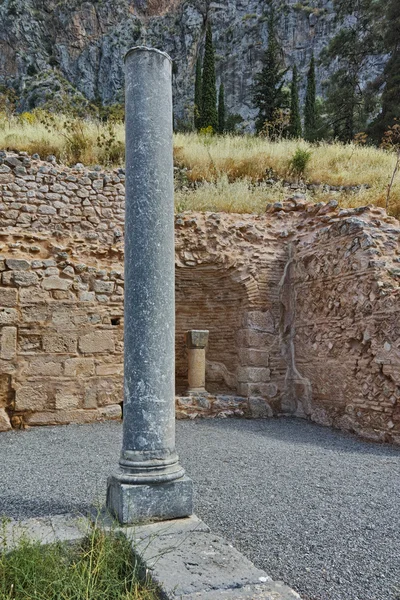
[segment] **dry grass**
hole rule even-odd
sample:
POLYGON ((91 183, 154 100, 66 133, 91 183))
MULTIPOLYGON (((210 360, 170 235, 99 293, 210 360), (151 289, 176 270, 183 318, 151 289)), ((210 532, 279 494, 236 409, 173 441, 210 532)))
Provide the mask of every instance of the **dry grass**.
MULTIPOLYGON (((395 163, 395 155, 387 151, 364 146, 322 143, 318 146, 296 141, 271 142, 263 138, 235 136, 210 137, 193 134, 176 134, 174 140, 175 165, 186 168, 187 185, 177 187, 176 202, 178 210, 206 210, 234 212, 263 212, 266 203, 283 199, 290 192, 281 185, 284 180, 295 181, 289 167, 290 161, 299 146, 312 152, 311 159, 305 175, 306 182, 334 186, 365 186, 359 191, 345 190, 326 192, 322 187, 306 194, 311 199, 317 201, 336 198, 341 206, 359 206, 365 204, 385 205, 387 189, 395 163), (271 177, 278 181, 272 185, 265 185, 265 181, 271 177)), ((40 119, 31 116, 15 117, 8 121, 0 116, 0 148, 38 153, 44 158, 49 154, 55 154, 60 161, 70 165, 79 162, 89 165, 98 164, 121 165, 123 160, 124 129, 122 122, 114 126, 112 136, 118 150, 115 154, 107 154, 110 144, 98 143, 103 133, 108 140, 109 134, 106 125, 93 121, 76 121, 72 128, 65 127, 65 120, 60 116, 49 132, 40 119)), ((400 177, 396 178, 392 191, 389 212, 400 217, 400 177)))

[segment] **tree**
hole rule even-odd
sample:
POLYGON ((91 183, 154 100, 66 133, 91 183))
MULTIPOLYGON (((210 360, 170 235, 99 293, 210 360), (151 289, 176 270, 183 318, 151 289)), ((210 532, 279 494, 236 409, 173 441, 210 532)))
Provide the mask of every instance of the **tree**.
POLYGON ((201 60, 200 56, 199 56, 196 62, 195 86, 194 107, 194 124, 196 129, 199 130, 201 126, 201 114, 202 102, 201 98, 202 86, 201 60))
POLYGON ((370 76, 371 68, 374 56, 378 56, 382 49, 379 27, 382 17, 382 6, 380 1, 374 0, 334 0, 334 7, 341 27, 321 55, 322 63, 331 68, 333 63, 336 67, 328 82, 327 89, 327 108, 334 135, 342 141, 347 142, 352 140, 356 132, 365 129, 373 104, 370 85, 371 81, 370 76))
POLYGON ((383 77, 383 88, 381 100, 381 111, 377 118, 371 127, 371 132, 374 138, 378 141, 382 139, 384 135, 396 122, 400 120, 400 5, 398 0, 388 0, 385 15, 383 42, 385 50, 389 53, 389 59, 384 70, 383 77))
POLYGON ((256 129, 257 133, 261 132, 266 122, 272 122, 276 111, 287 106, 287 94, 283 88, 286 71, 283 67, 282 53, 276 38, 275 29, 275 20, 272 12, 268 24, 268 45, 263 60, 263 66, 261 72, 256 75, 254 87, 254 104, 258 111, 258 115, 256 121, 256 129))
POLYGON ((225 108, 224 85, 225 84, 221 83, 219 88, 218 107, 218 133, 223 134, 225 130, 226 114, 225 108))
POLYGON ((302 128, 299 105, 298 80, 298 72, 297 67, 298 66, 294 65, 292 74, 291 95, 290 118, 289 124, 289 128, 288 132, 290 137, 296 139, 301 138, 302 134, 302 128))
POLYGON ((313 141, 317 138, 316 125, 317 116, 316 113, 317 109, 316 100, 316 87, 315 64, 315 59, 313 54, 312 56, 307 77, 307 85, 305 101, 304 116, 304 138, 308 141, 313 141))
POLYGON ((212 127, 215 132, 218 128, 218 116, 217 109, 216 86, 215 63, 215 56, 212 38, 211 24, 208 23, 206 34, 205 47, 203 63, 201 97, 201 103, 202 107, 201 114, 201 127, 203 128, 212 127))

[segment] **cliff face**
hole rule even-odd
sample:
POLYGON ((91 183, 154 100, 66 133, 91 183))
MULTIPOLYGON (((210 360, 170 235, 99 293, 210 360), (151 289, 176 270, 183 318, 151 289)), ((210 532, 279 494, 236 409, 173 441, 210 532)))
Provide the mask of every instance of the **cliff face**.
MULTIPOLYGON (((123 92, 123 57, 127 49, 135 45, 152 45, 168 52, 174 60, 174 91, 176 120, 188 121, 193 101, 194 73, 197 54, 203 42, 206 21, 210 19, 212 23, 216 55, 217 80, 225 83, 227 108, 233 113, 240 113, 245 120, 251 120, 254 116, 251 87, 255 73, 260 69, 262 53, 267 44, 267 19, 269 4, 264 0, 221 0, 217 3, 206 0, 67 0, 4 0, 0 7, 0 84, 15 84, 23 97, 21 108, 28 110, 66 87, 68 82, 89 100, 100 99, 105 105, 121 100, 123 92)), ((279 36, 288 67, 295 61, 299 68, 304 92, 306 74, 312 51, 317 56, 333 34, 335 25, 331 0, 312 0, 303 4, 294 0, 276 3, 279 36)), ((327 74, 320 71, 318 75, 319 87, 327 74)))

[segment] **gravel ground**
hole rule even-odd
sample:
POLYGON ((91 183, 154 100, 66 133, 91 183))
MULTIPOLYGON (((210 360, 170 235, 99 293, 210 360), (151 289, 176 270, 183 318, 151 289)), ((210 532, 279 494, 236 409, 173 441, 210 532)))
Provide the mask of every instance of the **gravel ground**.
MULTIPOLYGON (((204 420, 177 422, 178 447, 183 465, 196 484, 197 496, 196 513, 275 579, 281 579, 301 593, 304 600, 400 600, 400 449, 361 441, 351 436, 297 420, 204 420)), ((19 518, 84 510, 91 504, 104 501, 107 476, 116 465, 120 448, 121 426, 115 422, 94 425, 42 428, 1 434, 0 513, 19 518)))

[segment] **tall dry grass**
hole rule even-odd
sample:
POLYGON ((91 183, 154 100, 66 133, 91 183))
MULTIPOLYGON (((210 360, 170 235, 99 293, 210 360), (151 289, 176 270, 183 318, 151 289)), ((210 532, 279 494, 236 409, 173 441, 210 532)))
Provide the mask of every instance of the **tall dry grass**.
MULTIPOLYGON (((325 143, 310 145, 303 141, 284 140, 276 142, 253 136, 207 136, 177 133, 174 137, 174 157, 176 165, 186 169, 187 186, 177 186, 176 201, 178 209, 207 210, 235 212, 263 212, 267 202, 280 200, 289 194, 282 186, 283 180, 296 181, 290 170, 290 162, 298 147, 311 150, 311 158, 304 178, 306 182, 334 186, 365 186, 359 191, 345 189, 328 192, 322 188, 307 192, 309 199, 317 201, 335 197, 341 206, 358 206, 370 203, 385 207, 387 191, 395 163, 395 155, 389 151, 355 144, 325 143), (272 178, 276 183, 265 186, 265 181, 272 178)), ((109 166, 123 166, 124 128, 122 122, 112 126, 112 142, 115 152, 110 152, 110 131, 108 125, 92 120, 75 120, 72 125, 64 126, 67 120, 61 116, 57 117, 52 126, 45 126, 41 117, 28 113, 8 120, 0 115, 0 148, 37 153, 44 159, 48 154, 55 154, 59 161, 69 165, 79 162, 89 165, 102 164, 109 166)), ((389 212, 400 217, 400 176, 398 176, 391 191, 389 212)))

